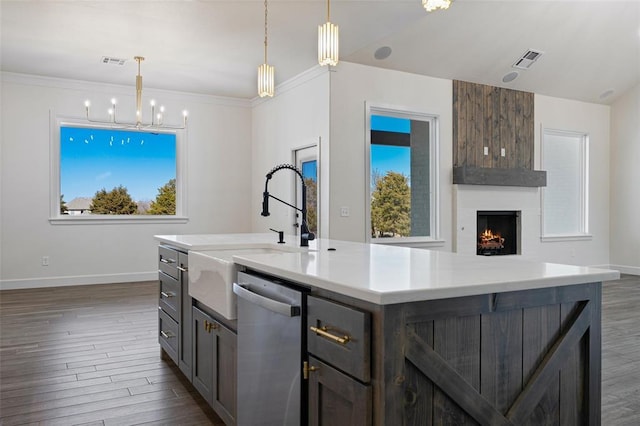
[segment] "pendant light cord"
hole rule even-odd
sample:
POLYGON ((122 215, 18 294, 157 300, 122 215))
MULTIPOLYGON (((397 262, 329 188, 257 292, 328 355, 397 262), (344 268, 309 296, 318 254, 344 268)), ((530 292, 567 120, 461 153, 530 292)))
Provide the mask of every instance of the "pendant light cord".
POLYGON ((267 25, 268 9, 267 0, 264 1, 265 9, 265 24, 264 43, 264 62, 266 65, 267 61, 267 25))
POLYGON ((330 22, 330 0, 327 0, 327 22, 330 22))

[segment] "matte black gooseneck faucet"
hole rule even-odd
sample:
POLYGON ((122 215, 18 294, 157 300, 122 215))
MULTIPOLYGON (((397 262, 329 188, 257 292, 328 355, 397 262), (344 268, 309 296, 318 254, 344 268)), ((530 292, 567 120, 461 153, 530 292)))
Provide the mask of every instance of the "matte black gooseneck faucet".
POLYGON ((306 193, 306 187, 303 176, 299 169, 290 164, 282 164, 273 168, 270 172, 266 174, 265 189, 263 193, 263 199, 261 216, 270 216, 269 207, 269 198, 272 198, 284 204, 293 208, 302 213, 302 220, 300 232, 300 247, 308 247, 308 241, 311 241, 315 239, 315 235, 309 231, 307 220, 306 193), (299 208, 272 195, 268 191, 268 185, 269 181, 276 172, 283 169, 289 169, 294 171, 300 178, 302 185, 302 208, 299 208))

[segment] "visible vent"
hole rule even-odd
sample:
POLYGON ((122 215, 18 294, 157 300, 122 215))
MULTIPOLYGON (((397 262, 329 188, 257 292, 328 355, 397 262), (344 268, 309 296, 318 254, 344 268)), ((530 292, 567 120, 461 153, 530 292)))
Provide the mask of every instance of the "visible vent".
POLYGON ((101 60, 102 63, 112 65, 117 65, 121 66, 125 64, 126 60, 126 59, 111 57, 103 56, 101 60))
POLYGON ((512 66, 512 67, 525 70, 529 69, 533 64, 543 53, 543 52, 530 49, 523 54, 512 66))

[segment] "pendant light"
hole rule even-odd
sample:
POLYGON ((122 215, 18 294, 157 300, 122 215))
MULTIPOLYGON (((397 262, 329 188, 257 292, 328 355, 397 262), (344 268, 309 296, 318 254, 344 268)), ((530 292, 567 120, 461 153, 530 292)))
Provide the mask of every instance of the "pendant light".
POLYGON ((260 97, 274 97, 274 67, 267 64, 267 50, 268 46, 267 29, 267 25, 268 9, 267 0, 264 3, 265 8, 264 31, 264 63, 258 67, 258 93, 260 97))
POLYGON ((448 9, 450 5, 451 1, 452 0, 422 0, 422 4, 428 13, 429 12, 439 9, 448 9))
POLYGON ((338 64, 339 58, 339 30, 338 26, 331 23, 330 20, 330 0, 327 0, 327 21, 325 24, 318 26, 318 61, 321 66, 327 65, 334 66, 338 64))

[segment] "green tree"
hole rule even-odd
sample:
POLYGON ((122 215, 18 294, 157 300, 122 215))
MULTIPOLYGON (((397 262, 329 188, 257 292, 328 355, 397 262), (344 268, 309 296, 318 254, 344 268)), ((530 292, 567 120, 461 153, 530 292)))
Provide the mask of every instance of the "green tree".
POLYGON ((60 214, 68 214, 68 208, 65 201, 64 202, 64 197, 63 193, 60 197, 60 214))
POLYGON ((175 215, 176 209, 176 180, 171 178, 165 185, 158 189, 158 194, 155 200, 151 202, 151 205, 147 213, 153 215, 175 215))
POLYGON ((307 225, 310 231, 317 234, 317 184, 315 180, 311 178, 305 178, 304 180, 307 190, 306 189, 307 213, 307 225))
POLYGON ((107 192, 104 188, 96 192, 95 196, 93 197, 90 209, 93 214, 131 215, 136 213, 137 209, 137 205, 133 200, 124 186, 121 185, 107 192))
POLYGON ((376 186, 372 196, 371 209, 372 233, 372 237, 395 236, 409 236, 410 230, 410 213, 411 195, 407 177, 400 173, 394 172, 388 172, 385 176, 377 179, 376 186))

